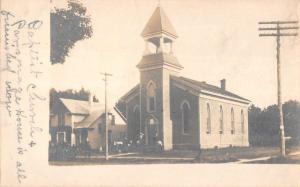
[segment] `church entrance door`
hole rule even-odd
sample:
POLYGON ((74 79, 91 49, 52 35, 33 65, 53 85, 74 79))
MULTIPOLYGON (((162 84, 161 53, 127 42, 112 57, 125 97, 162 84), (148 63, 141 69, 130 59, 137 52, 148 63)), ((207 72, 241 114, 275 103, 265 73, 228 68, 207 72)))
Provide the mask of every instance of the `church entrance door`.
POLYGON ((148 135, 149 139, 148 138, 149 145, 155 145, 158 139, 158 124, 149 124, 148 128, 149 136, 148 135))
POLYGON ((151 117, 147 121, 147 135, 148 145, 152 146, 157 144, 158 138, 158 124, 156 119, 151 117))

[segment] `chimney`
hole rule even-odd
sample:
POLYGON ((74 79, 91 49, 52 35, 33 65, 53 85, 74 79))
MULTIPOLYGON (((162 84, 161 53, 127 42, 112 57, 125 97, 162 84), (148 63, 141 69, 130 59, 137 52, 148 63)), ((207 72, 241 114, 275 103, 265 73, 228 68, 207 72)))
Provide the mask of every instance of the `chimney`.
POLYGON ((115 125, 116 125, 115 122, 115 117, 112 113, 112 123, 110 124, 115 125))
POLYGON ((220 86, 222 90, 226 90, 226 79, 222 79, 220 82, 220 86))

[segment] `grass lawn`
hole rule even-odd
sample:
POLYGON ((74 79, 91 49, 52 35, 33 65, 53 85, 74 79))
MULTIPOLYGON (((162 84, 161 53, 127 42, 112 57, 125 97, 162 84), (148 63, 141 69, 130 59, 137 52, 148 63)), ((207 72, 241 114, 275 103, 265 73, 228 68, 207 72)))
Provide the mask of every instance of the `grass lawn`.
MULTIPOLYGON (((275 147, 247 147, 243 148, 230 148, 214 149, 202 150, 199 158, 199 151, 177 150, 158 152, 135 153, 123 154, 111 154, 110 160, 106 161, 103 154, 95 155, 91 158, 82 157, 72 161, 52 161, 48 164, 55 165, 76 165, 99 164, 147 164, 180 163, 221 163, 236 162, 245 159, 250 161, 246 163, 253 163, 274 164, 278 163, 293 164, 300 164, 300 155, 288 156, 285 158, 278 158, 279 152, 279 148, 275 147), (263 158, 266 157, 266 160, 258 160, 252 161, 250 159, 263 158)), ((300 152, 300 146, 287 149, 287 155, 291 152, 300 152)))

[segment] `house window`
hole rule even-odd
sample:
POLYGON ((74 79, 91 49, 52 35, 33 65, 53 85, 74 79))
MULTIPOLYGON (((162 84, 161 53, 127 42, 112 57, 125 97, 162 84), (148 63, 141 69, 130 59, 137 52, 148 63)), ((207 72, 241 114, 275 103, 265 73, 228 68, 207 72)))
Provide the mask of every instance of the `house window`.
POLYGON ((113 140, 112 131, 110 130, 108 130, 108 144, 111 145, 113 140))
POLYGON ((190 129, 190 105, 187 101, 183 101, 181 105, 182 115, 182 126, 183 132, 184 134, 188 134, 190 129))
POLYGON ((241 112, 241 132, 244 133, 244 113, 242 109, 241 112))
POLYGON ((65 142, 65 137, 66 139, 65 135, 66 136, 65 132, 57 132, 57 142, 60 144, 64 144, 65 142))
POLYGON ((234 114, 234 110, 235 109, 231 108, 231 134, 234 134, 235 132, 235 123, 234 114))
POLYGON ((98 125, 98 130, 99 134, 102 134, 102 124, 100 122, 98 125))
POLYGON ((137 136, 140 132, 140 112, 139 107, 140 106, 136 105, 133 110, 133 115, 134 119, 132 124, 133 124, 132 126, 134 130, 136 136, 134 137, 137 138, 139 137, 137 136))
POLYGON ((220 134, 223 134, 224 127, 223 114, 223 109, 221 105, 220 108, 220 134))
POLYGON ((156 88, 155 84, 151 81, 151 83, 150 81, 147 87, 147 106, 148 112, 154 112, 156 109, 156 88))
POLYGON ((207 117, 206 121, 207 127, 207 132, 206 130, 207 134, 209 134, 211 133, 211 115, 210 110, 210 106, 207 102, 207 117))
POLYGON ((65 115, 63 114, 58 114, 58 126, 64 126, 65 124, 65 115))

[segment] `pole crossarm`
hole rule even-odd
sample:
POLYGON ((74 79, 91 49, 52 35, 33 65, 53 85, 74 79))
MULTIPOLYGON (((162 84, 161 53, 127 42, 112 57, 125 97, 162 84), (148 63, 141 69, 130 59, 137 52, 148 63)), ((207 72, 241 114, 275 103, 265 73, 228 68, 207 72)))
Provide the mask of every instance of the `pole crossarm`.
POLYGON ((299 22, 297 21, 262 21, 264 22, 259 22, 259 24, 296 24, 299 22))
POLYGON ((107 76, 111 76, 113 75, 108 73, 104 72, 106 73, 99 73, 102 75, 107 76))
POLYGON ((295 33, 287 33, 273 34, 269 33, 271 34, 259 34, 260 37, 265 36, 296 36, 299 34, 295 33))
POLYGON ((270 31, 274 30, 278 30, 276 29, 283 30, 296 30, 300 27, 297 26, 293 26, 295 27, 276 27, 264 28, 260 28, 257 30, 272 30, 270 31))
POLYGON ((276 36, 274 37, 289 36, 295 36, 299 35, 295 32, 299 28, 297 24, 298 24, 298 21, 266 21, 262 22, 259 22, 260 27, 257 29, 260 31, 273 31, 273 33, 272 32, 268 33, 260 33, 259 36, 261 37, 276 36), (286 32, 281 32, 284 31, 291 31, 290 33, 286 32), (283 24, 288 25, 286 26, 280 26, 283 24), (261 27, 261 26, 265 26, 266 27, 261 27), (275 34, 274 32, 275 30, 276 32, 275 34))

